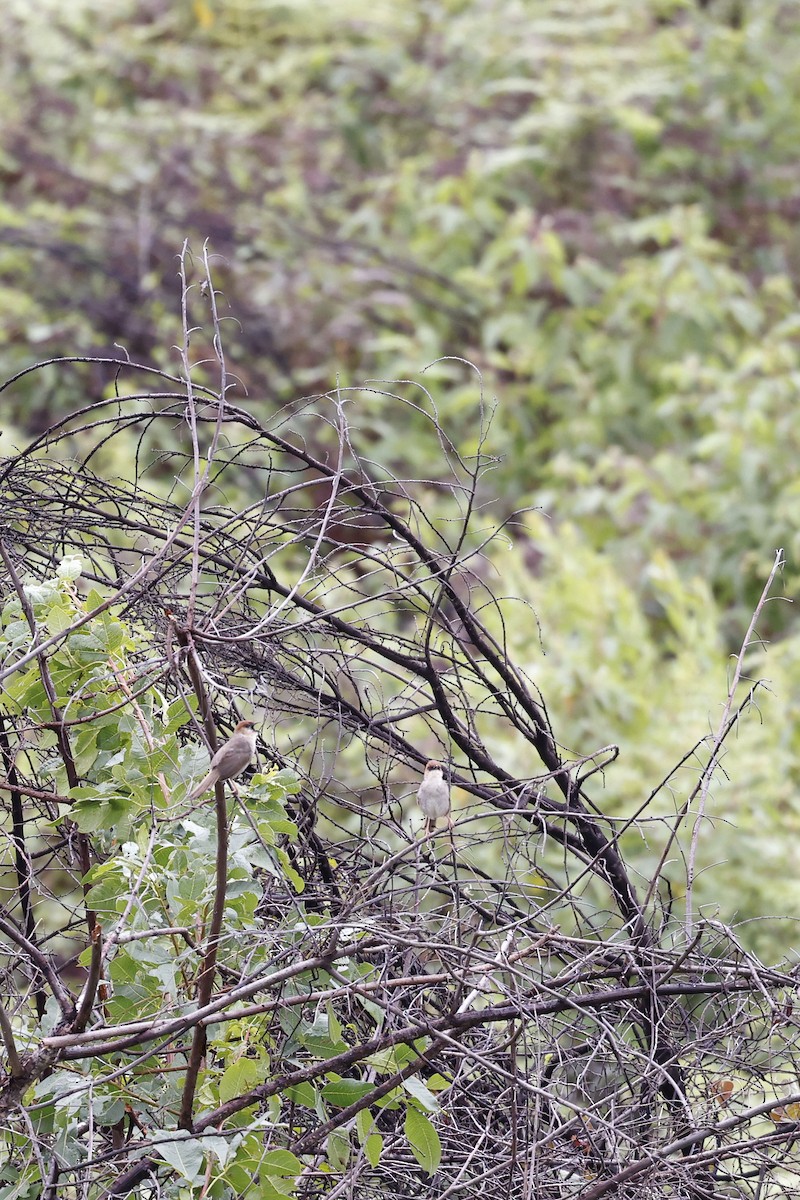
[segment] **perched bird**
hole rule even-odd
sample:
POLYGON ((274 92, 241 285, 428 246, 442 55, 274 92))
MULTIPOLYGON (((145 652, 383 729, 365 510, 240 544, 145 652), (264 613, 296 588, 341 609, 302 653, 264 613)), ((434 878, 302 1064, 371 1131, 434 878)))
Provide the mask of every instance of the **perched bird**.
POLYGON ((438 818, 446 816, 448 820, 448 825, 452 830, 452 819, 450 813, 450 790, 448 782, 444 779, 444 768, 440 762, 431 760, 426 764, 423 778, 420 784, 417 795, 419 804, 427 819, 426 828, 427 832, 431 832, 435 829, 438 818))
POLYGON ((256 734, 253 721, 240 721, 236 726, 233 734, 216 752, 211 760, 209 772, 187 797, 189 801, 195 800, 219 781, 229 780, 240 774, 249 764, 255 755, 256 741, 256 734))

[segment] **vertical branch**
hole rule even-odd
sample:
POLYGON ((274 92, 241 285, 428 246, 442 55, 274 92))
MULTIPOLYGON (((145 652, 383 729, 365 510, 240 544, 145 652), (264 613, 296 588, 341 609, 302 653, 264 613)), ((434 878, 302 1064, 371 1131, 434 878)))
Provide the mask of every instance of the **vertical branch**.
POLYGON ((0 1036, 4 1045, 8 1061, 9 1073, 12 1079, 20 1079, 24 1074, 19 1054, 16 1046, 10 1021, 1 1003, 0 1004, 0 1036))
POLYGON ((712 744, 710 757, 701 778, 698 809, 693 823, 687 870, 686 903, 686 940, 691 940, 693 923, 693 890, 696 871, 696 858, 701 826, 704 818, 709 788, 729 726, 736 691, 742 676, 745 655, 754 637, 756 624, 767 601, 775 576, 784 564, 783 549, 778 549, 775 554, 772 568, 751 618, 737 657, 722 716, 712 744))
POLYGON ((181 313, 183 341, 180 351, 186 389, 187 415, 192 449, 194 482, 189 512, 192 519, 192 576, 189 594, 187 624, 192 627, 199 574, 200 522, 200 499, 205 476, 200 469, 200 453, 197 426, 197 417, 189 353, 191 333, 188 311, 189 289, 186 274, 186 261, 188 253, 188 241, 184 241, 179 260, 179 272, 181 284, 181 313))
MULTIPOLYGON (((214 902, 206 946, 197 983, 196 1000, 198 1008, 202 1008, 209 1002, 213 988, 219 942, 227 888, 228 829, 224 781, 215 783, 215 805, 217 836, 214 902)), ((197 1081, 206 1050, 207 1034, 205 1025, 199 1024, 195 1027, 184 1084, 178 1121, 179 1128, 191 1130, 193 1126, 193 1107, 197 1081)), ((187 667, 198 702, 212 756, 217 747, 216 731, 210 704, 203 683, 195 646, 185 628, 178 628, 176 632, 179 644, 186 652, 187 667)))
POLYGON ((187 609, 187 627, 192 628, 199 579, 201 518, 201 499, 208 482, 211 465, 215 457, 224 417, 227 386, 227 373, 215 296, 208 258, 207 246, 204 246, 205 283, 211 308, 214 331, 213 344, 220 370, 220 382, 215 426, 206 456, 206 466, 201 472, 196 405, 189 353, 192 329, 189 324, 188 302, 189 290, 186 273, 186 259, 189 254, 188 243, 185 240, 180 257, 180 276, 182 293, 181 306, 183 341, 180 352, 186 390, 187 414, 192 450, 194 481, 189 510, 192 520, 192 540, 191 579, 187 609))
MULTIPOLYGON (((31 896, 32 870, 26 847, 24 812, 22 794, 18 786, 19 780, 16 765, 3 715, 0 712, 0 754, 4 772, 9 784, 12 822, 12 841, 14 848, 15 868, 25 935, 30 943, 36 945, 36 931, 31 896)), ((46 994, 39 984, 41 977, 38 973, 35 984, 34 999, 39 1020, 45 1014, 46 994)))
POLYGON ((97 921, 92 932, 91 945, 91 957, 89 971, 84 990, 75 1019, 73 1028, 76 1033, 82 1032, 85 1028, 93 1007, 100 979, 103 958, 102 947, 101 925, 97 921))
MULTIPOLYGON (((44 649, 35 654, 38 663, 40 675, 53 720, 56 739, 70 788, 76 788, 80 783, 63 714, 58 703, 57 696, 44 649)), ((13 584, 32 634, 34 651, 40 644, 39 631, 32 606, 4 543, 0 539, 0 553, 13 584)), ((90 844, 86 834, 79 832, 77 838, 84 896, 88 896, 89 886, 86 879, 91 867, 90 844)), ((97 914, 86 905, 85 916, 90 938, 93 934, 97 914)))

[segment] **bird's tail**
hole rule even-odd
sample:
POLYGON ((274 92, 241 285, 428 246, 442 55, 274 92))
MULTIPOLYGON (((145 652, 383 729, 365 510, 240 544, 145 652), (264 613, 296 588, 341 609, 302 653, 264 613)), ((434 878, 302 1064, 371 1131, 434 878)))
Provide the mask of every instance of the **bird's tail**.
POLYGON ((195 800, 208 790, 212 786, 217 782, 217 772, 212 770, 202 780, 188 795, 186 799, 190 802, 195 800))

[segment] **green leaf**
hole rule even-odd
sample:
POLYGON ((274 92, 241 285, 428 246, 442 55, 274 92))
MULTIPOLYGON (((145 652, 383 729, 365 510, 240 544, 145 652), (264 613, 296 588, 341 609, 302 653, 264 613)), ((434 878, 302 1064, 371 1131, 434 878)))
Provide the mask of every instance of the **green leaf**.
POLYGON ((54 634, 61 632, 72 624, 76 615, 71 605, 66 600, 62 599, 51 605, 48 610, 45 623, 49 633, 54 634))
POLYGON ((111 654, 118 650, 125 645, 133 645, 132 641, 127 635, 125 628, 120 623, 108 618, 106 613, 104 615, 103 627, 105 646, 106 650, 111 654))
POLYGON ((452 1081, 436 1072, 427 1079, 427 1086, 430 1091, 435 1093, 447 1090, 452 1086, 452 1081))
POLYGON ((92 885, 87 898, 87 903, 98 912, 111 912, 120 911, 126 900, 130 889, 130 881, 125 872, 125 865, 115 858, 106 863, 94 865, 85 880, 92 885))
POLYGON ((328 1025, 329 1035, 334 1042, 340 1042, 342 1035, 342 1026, 337 1016, 333 1005, 329 1002, 327 1006, 328 1020, 328 1025))
POLYGON ((228 1067, 220 1078, 218 1086, 220 1101, 224 1103, 246 1093, 266 1079, 268 1072, 268 1063, 256 1059, 242 1057, 228 1067))
POLYGON ((280 802, 288 795, 296 795, 301 789, 300 780, 294 771, 283 769, 272 774, 255 774, 250 783, 250 793, 255 792, 261 799, 270 799, 280 802))
POLYGON ((297 894, 302 893, 305 887, 305 882, 292 865, 286 852, 281 847, 276 847, 275 851, 285 875, 288 880, 293 886, 297 894))
POLYGON ((95 1121, 107 1125, 112 1125, 119 1121, 125 1114, 125 1100, 119 1096, 97 1096, 92 1102, 92 1110, 95 1121))
POLYGON ((181 1131, 176 1131, 169 1141, 158 1138, 154 1147, 154 1153, 168 1164, 182 1177, 191 1183, 196 1183, 202 1175, 204 1170, 204 1150, 200 1140, 187 1136, 181 1136, 181 1131))
MULTIPOLYGON (((225 1178, 230 1187, 237 1196, 247 1194, 254 1180, 258 1180, 258 1169, 262 1154, 262 1136, 253 1132, 243 1135, 237 1145, 231 1144, 235 1154, 234 1160, 227 1163, 225 1170, 225 1178)), ((252 1195, 258 1195, 258 1191, 254 1191, 252 1195)))
POLYGON ((373 1133, 368 1136, 364 1143, 364 1151, 367 1158, 373 1168, 377 1167, 379 1163, 383 1147, 383 1136, 377 1133, 373 1133))
POLYGON ((204 1133, 199 1139, 206 1154, 213 1154, 222 1168, 225 1166, 234 1152, 235 1154, 234 1144, 231 1140, 220 1134, 204 1133))
POLYGON ((378 1166, 383 1146, 383 1137, 375 1131, 375 1117, 367 1108, 357 1114, 356 1121, 356 1127, 360 1143, 370 1164, 374 1168, 378 1166))
POLYGON ((439 1105, 436 1098, 426 1085, 420 1080, 418 1076, 413 1076, 403 1081, 403 1086, 408 1093, 415 1099, 429 1112, 435 1113, 439 1111, 439 1105))
POLYGON ((390 1047, 375 1052, 366 1059, 367 1063, 376 1070, 378 1074, 393 1074, 398 1068, 398 1062, 396 1048, 390 1047))
POLYGON ((283 1149, 269 1151, 259 1162, 259 1170, 264 1173, 276 1176, 297 1176, 303 1171, 303 1164, 299 1158, 290 1151, 283 1149))
POLYGON ((282 1094, 289 1101, 299 1105, 313 1110, 316 1106, 317 1094, 315 1089, 308 1081, 288 1087, 282 1094))
POLYGON ((375 1118, 369 1109, 363 1109, 356 1115, 356 1128, 359 1140, 362 1145, 374 1126, 375 1122, 375 1118))
POLYGON ((98 730, 89 725, 80 729, 74 741, 73 755, 78 776, 85 777, 97 758, 97 738, 98 730))
POLYGON ((330 1036, 329 1031, 328 1016, 324 1013, 319 1013, 312 1024, 303 1021, 295 1032, 296 1039, 318 1058, 329 1058, 344 1052, 347 1048, 346 1043, 340 1039, 334 1041, 330 1036))
POLYGON ((172 734, 185 725, 191 720, 191 709, 190 704, 182 697, 180 697, 170 704, 167 710, 167 719, 161 733, 166 736, 172 734))
POLYGON ((331 1165, 338 1171, 344 1171, 348 1164, 351 1150, 349 1137, 346 1131, 341 1129, 335 1129, 328 1135, 326 1146, 327 1157, 331 1165))
POLYGON ((67 555, 61 559, 56 571, 57 577, 63 580, 75 581, 82 574, 83 564, 81 558, 75 555, 67 555))
MULTIPOLYGON (((132 811, 136 811, 136 805, 130 798, 114 793, 109 786, 104 790, 87 788, 80 790, 86 793, 95 793, 89 798, 79 800, 70 811, 70 815, 81 832, 88 833, 104 829, 118 829, 129 816, 132 811)), ((79 789, 73 789, 73 793, 79 789)))
POLYGON ((389 1110, 395 1110, 400 1107, 400 1100, 403 1095, 403 1091, 401 1087, 397 1086, 380 1099, 375 1102, 375 1106, 379 1108, 385 1108, 389 1110))
POLYGON ((262 1178, 244 1193, 245 1200, 282 1200, 295 1195, 295 1182, 288 1179, 273 1175, 262 1178))
POLYGON ((374 1085, 364 1081, 349 1079, 340 1079, 328 1083, 324 1086, 321 1093, 323 1098, 335 1108, 345 1108, 368 1095, 374 1089, 374 1085))
POLYGON ((431 1176, 436 1172, 441 1161, 441 1144, 439 1136, 429 1119, 413 1107, 409 1107, 407 1111, 404 1126, 405 1133, 413 1154, 422 1168, 431 1176))

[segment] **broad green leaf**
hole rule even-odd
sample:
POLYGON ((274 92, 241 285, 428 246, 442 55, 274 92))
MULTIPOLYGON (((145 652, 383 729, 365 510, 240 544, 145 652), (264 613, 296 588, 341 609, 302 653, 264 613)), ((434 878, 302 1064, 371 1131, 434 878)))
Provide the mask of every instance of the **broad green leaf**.
POLYGON ((295 1177, 303 1171, 303 1164, 299 1158, 288 1150, 278 1149, 269 1151, 264 1155, 259 1164, 259 1170, 270 1175, 295 1177))
POLYGON ((86 880, 92 884, 86 902, 97 912, 114 912, 120 910, 124 905, 130 889, 130 881, 119 861, 112 860, 105 864, 99 864, 90 870, 86 880))
POLYGON ((400 1101, 404 1096, 402 1087, 398 1085, 380 1099, 375 1102, 375 1107, 382 1108, 386 1108, 390 1110, 396 1110, 400 1105, 400 1101))
POLYGON ((368 1057, 367 1062, 371 1066, 376 1070, 378 1074, 393 1074, 398 1068, 398 1061, 396 1048, 392 1047, 377 1051, 368 1057))
POLYGON ((369 1109, 362 1109, 356 1116, 356 1128, 359 1140, 362 1145, 367 1137, 374 1127, 376 1118, 369 1109))
POLYGON ((125 1102, 123 1098, 118 1096, 95 1096, 92 1102, 92 1110, 95 1120, 99 1123, 106 1125, 112 1125, 119 1121, 125 1114, 125 1102))
POLYGON ((335 1108, 345 1108, 368 1095, 374 1089, 374 1085, 364 1081, 349 1079, 341 1079, 327 1083, 322 1089, 322 1097, 335 1108))
POLYGON ((299 1084, 293 1085, 285 1090, 282 1094, 286 1099, 294 1103, 310 1109, 314 1109, 316 1104, 317 1093, 313 1085, 307 1082, 304 1082, 299 1084))
POLYGON ((452 1081, 437 1073, 435 1073, 426 1080, 427 1086, 431 1092, 435 1093, 444 1091, 448 1089, 452 1086, 452 1081))
POLYGON ((327 1006, 328 1020, 328 1027, 329 1035, 334 1042, 341 1042, 342 1032, 342 1026, 337 1016, 333 1005, 330 1002, 327 1006))
POLYGON ((329 1033, 328 1013, 319 1013, 312 1024, 303 1021, 296 1029, 295 1033, 296 1039, 313 1054, 319 1058, 330 1058, 345 1051, 348 1047, 341 1039, 334 1041, 329 1033))
POLYGON ((379 1163, 383 1147, 384 1140, 381 1134, 375 1133, 371 1133, 366 1139, 364 1143, 364 1151, 367 1158, 373 1168, 377 1167, 379 1163))
POLYGON ((335 1129, 328 1136, 326 1143, 327 1158, 336 1171, 344 1171, 349 1163, 351 1149, 348 1134, 343 1129, 335 1129))
POLYGON ((187 1136, 181 1138, 179 1130, 170 1138, 166 1135, 158 1136, 153 1151, 156 1156, 161 1158, 181 1176, 191 1183, 196 1183, 204 1172, 204 1152, 201 1140, 187 1136))
POLYGON ((416 1109, 410 1105, 407 1110, 404 1125, 404 1130, 413 1154, 422 1168, 431 1176, 437 1171, 441 1160, 441 1144, 438 1133, 428 1118, 416 1109))
POLYGON ((373 1168, 378 1165, 383 1147, 383 1138, 375 1129, 376 1117, 367 1109, 363 1109, 356 1116, 356 1127, 360 1143, 364 1149, 365 1155, 373 1168))
POLYGON ((259 1177, 259 1181, 251 1186, 244 1194, 246 1200, 284 1200, 295 1195, 296 1187, 294 1180, 274 1175, 264 1175, 259 1177))
POLYGON ((225 1102, 248 1092, 266 1079, 269 1068, 266 1062, 251 1058, 243 1057, 227 1067, 219 1081, 218 1089, 221 1103, 225 1102))
POLYGON ((162 731, 163 736, 171 735, 191 721, 191 702, 181 697, 176 700, 171 702, 167 709, 167 719, 162 731))
POLYGON ((413 1076, 403 1081, 403 1086, 408 1093, 415 1099, 429 1112, 435 1113, 439 1111, 439 1104, 432 1092, 417 1076, 413 1076))
POLYGON ((80 577, 83 569, 83 564, 81 558, 76 555, 68 555, 62 558, 56 570, 57 577, 63 580, 73 581, 80 577))
POLYGON ((198 1138, 206 1154, 213 1154, 220 1166, 224 1167, 235 1152, 233 1139, 227 1138, 219 1134, 212 1134, 204 1133, 198 1138))
POLYGON ((61 632, 70 626, 75 619, 76 614, 71 605, 66 600, 59 600, 48 608, 45 624, 49 633, 53 634, 61 632))
POLYGON ((276 852, 285 875, 298 894, 302 893, 305 887, 305 882, 303 879, 292 865, 286 852, 281 847, 276 847, 276 852))
POLYGON ((129 815, 136 810, 136 806, 129 797, 113 793, 93 799, 79 800, 70 811, 70 815, 81 832, 89 833, 104 829, 110 830, 121 828, 129 815))
POLYGON ((269 799, 280 801, 287 795, 295 795, 301 790, 301 784, 296 773, 288 769, 283 769, 271 774, 257 774, 253 776, 250 786, 252 791, 256 791, 259 795, 269 799))

